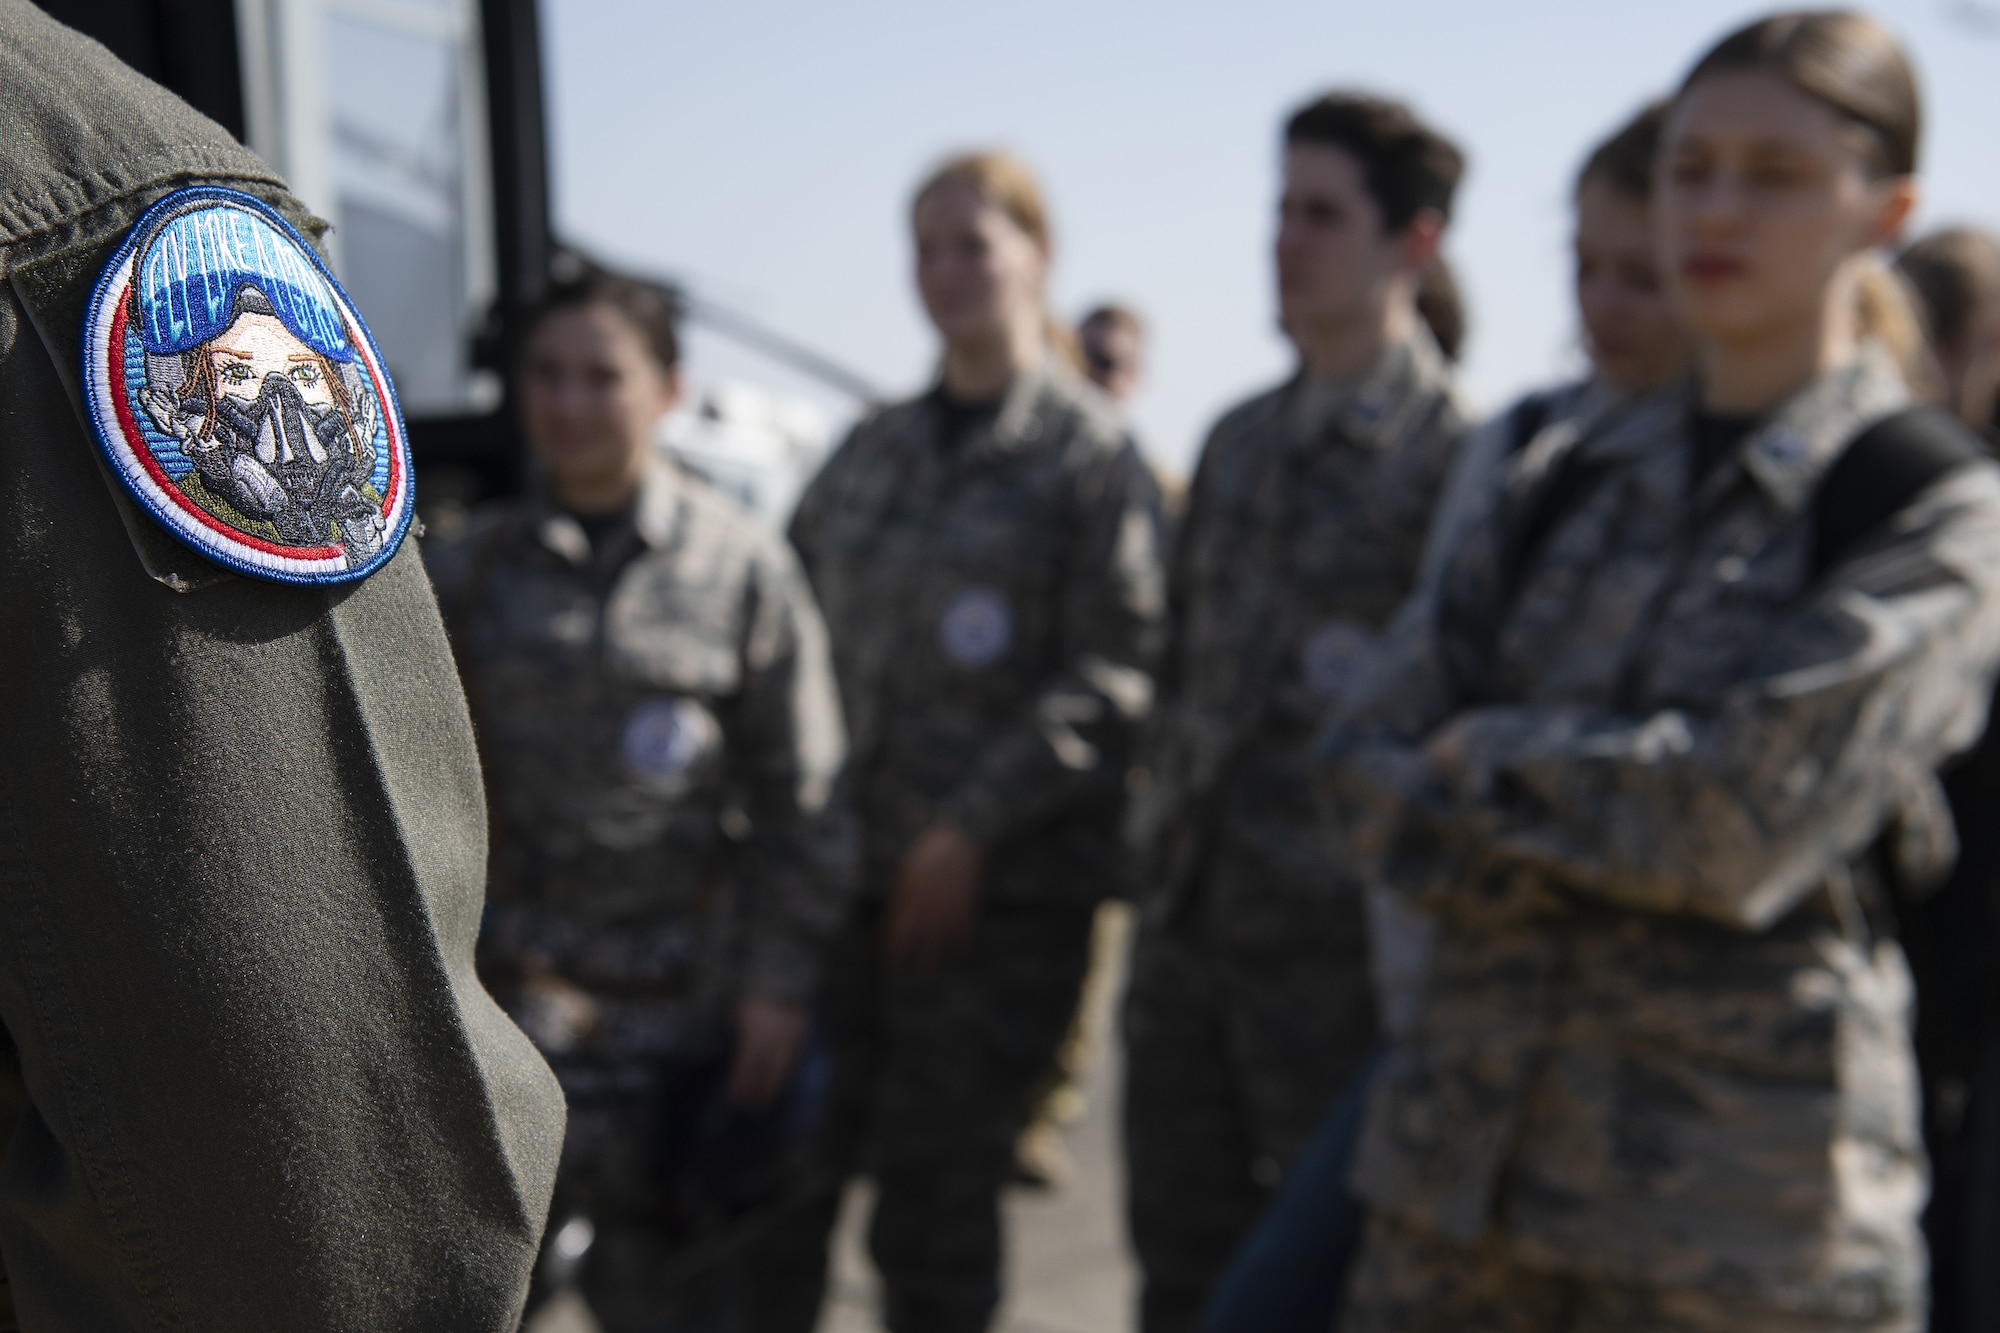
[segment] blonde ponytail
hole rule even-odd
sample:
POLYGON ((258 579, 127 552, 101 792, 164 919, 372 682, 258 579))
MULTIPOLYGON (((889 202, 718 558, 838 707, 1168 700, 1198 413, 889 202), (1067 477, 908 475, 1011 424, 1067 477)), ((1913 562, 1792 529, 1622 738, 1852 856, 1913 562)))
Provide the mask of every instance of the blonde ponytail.
POLYGON ((1857 336, 1881 343, 1891 354, 1902 373, 1914 399, 1932 403, 1940 397, 1942 378, 1931 351, 1915 297, 1906 279, 1871 255, 1865 260, 1857 276, 1855 318, 1857 336))
POLYGON ((1072 373, 1083 374, 1087 368, 1080 338, 1074 326, 1058 317, 1051 311, 1045 311, 1043 319, 1045 337, 1051 352, 1063 367, 1072 373))

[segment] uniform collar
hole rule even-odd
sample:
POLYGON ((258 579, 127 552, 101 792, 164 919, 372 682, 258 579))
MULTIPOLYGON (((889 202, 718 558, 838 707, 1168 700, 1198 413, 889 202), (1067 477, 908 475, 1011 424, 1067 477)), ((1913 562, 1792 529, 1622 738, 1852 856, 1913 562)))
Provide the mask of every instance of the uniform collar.
MULTIPOLYGON (((1864 341, 1853 360, 1812 380, 1754 430, 1739 454, 1739 467, 1761 486, 1782 511, 1792 514, 1807 505, 1821 477, 1865 426, 1910 404, 1910 392, 1890 352, 1878 342, 1864 341)), ((1687 401, 1690 412, 1695 400, 1691 393, 1687 401)))
POLYGON ((1418 327, 1405 339, 1387 345, 1369 370, 1356 380, 1337 382, 1315 381, 1301 368, 1287 397, 1286 411, 1296 439, 1307 446, 1334 434, 1343 440, 1368 449, 1381 449, 1392 445, 1406 433, 1410 414, 1421 409, 1433 393, 1449 384, 1448 368, 1428 330, 1418 327))
POLYGON ((964 443, 957 453, 958 458, 968 459, 1011 453, 1030 447, 1043 438, 1047 428, 1041 405, 1044 393, 1056 373, 1045 356, 1042 361, 1018 373, 1002 393, 999 409, 990 428, 964 443))
MULTIPOLYGON (((631 512, 631 522, 613 535, 606 548, 617 547, 633 537, 649 549, 660 549, 672 543, 682 523, 681 504, 684 482, 675 463, 657 455, 646 473, 631 512)), ((531 524, 539 545, 567 563, 579 568, 605 556, 608 551, 594 551, 582 524, 556 503, 546 481, 536 487, 531 504, 531 524)))

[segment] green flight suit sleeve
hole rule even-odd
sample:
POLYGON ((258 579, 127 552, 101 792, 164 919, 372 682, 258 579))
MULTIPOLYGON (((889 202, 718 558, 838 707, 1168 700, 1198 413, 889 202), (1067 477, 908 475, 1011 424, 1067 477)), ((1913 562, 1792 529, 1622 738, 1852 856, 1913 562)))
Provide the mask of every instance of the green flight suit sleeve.
POLYGON ((198 1327, 208 1333, 513 1332, 537 1250, 563 1134, 562 1096, 546 1067, 473 978, 471 954, 484 892, 484 815, 469 725, 440 624, 413 545, 360 584, 307 589, 231 576, 200 559, 114 489, 82 421, 76 383, 78 329, 89 291, 110 252, 147 205, 177 185, 216 184, 253 193, 315 230, 270 171, 214 124, 22 0, 0 0, 0 414, 0 602, 8 611, 0 670, 0 1013, 19 1068, 0 1194, 0 1251, 20 1326, 54 1333, 198 1327))
MULTIPOLYGON (((538 1244, 563 1131, 560 1093, 543 1063, 478 985, 471 966, 484 880, 484 813, 469 725, 435 606, 413 544, 367 581, 327 591, 224 577, 182 594, 149 576, 122 524, 59 370, 68 346, 46 346, 16 294, 27 274, 0 290, 0 465, 6 468, 0 583, 11 626, 0 669, 10 706, 0 714, 0 903, 7 945, 0 957, 0 1013, 18 1050, 28 1099, 0 1185, 0 1244, 24 1326, 54 1329, 512 1330, 538 1244)), ((37 289, 63 300, 94 264, 63 259, 37 289)))

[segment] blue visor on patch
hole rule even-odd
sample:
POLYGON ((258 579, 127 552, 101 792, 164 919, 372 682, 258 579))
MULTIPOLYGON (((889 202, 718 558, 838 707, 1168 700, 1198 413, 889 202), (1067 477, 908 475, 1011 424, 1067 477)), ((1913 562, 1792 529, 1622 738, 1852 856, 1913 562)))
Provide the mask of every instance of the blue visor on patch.
POLYGON ((304 344, 329 359, 344 362, 354 359, 345 324, 328 288, 295 242, 249 211, 235 208, 203 208, 169 219, 145 245, 134 272, 135 327, 146 352, 162 356, 182 353, 220 334, 233 322, 241 289, 253 285, 287 329, 304 344))

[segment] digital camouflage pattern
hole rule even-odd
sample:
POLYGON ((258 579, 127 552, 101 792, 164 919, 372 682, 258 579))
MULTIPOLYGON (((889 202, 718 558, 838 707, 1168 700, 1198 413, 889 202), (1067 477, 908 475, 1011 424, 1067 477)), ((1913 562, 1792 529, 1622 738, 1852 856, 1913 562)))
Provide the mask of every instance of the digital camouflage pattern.
POLYGON ((479 729, 494 830, 492 903, 482 938, 482 960, 502 990, 522 999, 524 1020, 546 1049, 666 1053, 680 1050, 742 992, 799 1003, 811 998, 821 950, 840 920, 848 891, 847 832, 833 798, 845 747, 824 628, 793 557, 778 534, 700 479, 663 458, 650 471, 631 517, 603 533, 596 548, 580 522, 539 498, 478 513, 464 537, 429 556, 479 729), (527 1002, 541 983, 583 991, 589 1010, 527 1002))
MULTIPOLYGON (((1158 489, 1107 400, 1069 372, 1049 365, 1016 377, 993 418, 947 440, 945 410, 935 394, 888 408, 859 425, 804 495, 791 531, 830 623, 849 724, 866 851, 862 914, 841 950, 842 968, 831 998, 838 1131, 827 1143, 829 1176, 870 1169, 878 1186, 871 1242, 895 1328, 983 1330, 997 1305, 1000 1281, 999 1193, 1011 1167, 1014 1140, 1078 1001, 1095 903, 1124 886, 1117 830, 1133 732, 1152 702, 1152 669, 1164 607, 1158 489), (919 833, 937 820, 956 823, 986 850, 977 920, 967 950, 927 981, 888 975, 879 953, 882 908, 898 863, 919 833)), ((829 1206, 773 1240, 759 1271, 794 1299, 760 1328, 810 1330, 823 1281, 829 1206)))
POLYGON ((482 975, 552 1063, 572 1109, 556 1193, 559 1213, 589 1216, 598 1234, 579 1282, 607 1333, 651 1329, 664 1312, 726 1299, 726 1281, 684 1285, 664 1261, 705 1222, 715 1203, 688 1198, 669 1124, 704 1124, 702 1107, 717 1104, 731 1049, 730 1009, 741 995, 808 1004, 851 886, 851 839, 835 792, 845 744, 824 629, 793 557, 778 533, 664 457, 654 463, 631 515, 595 533, 539 497, 479 513, 459 542, 430 554, 478 728, 493 824, 493 887, 481 941, 482 975))
POLYGON ((1300 377, 1227 413, 1205 444, 1173 565, 1170 588, 1172 635, 1162 674, 1161 701, 1142 753, 1147 775, 1128 824, 1146 865, 1142 920, 1125 1020, 1128 1055, 1126 1126, 1131 1224, 1145 1278, 1144 1325, 1150 1331, 1197 1327, 1208 1290, 1282 1175, 1379 1038, 1361 885, 1324 838, 1311 794, 1310 742, 1320 718, 1372 656, 1379 636, 1416 583, 1429 522, 1466 425, 1443 360, 1425 333, 1387 349, 1370 374, 1348 385, 1316 385, 1300 377))
MULTIPOLYGON (((1523 397, 1470 432, 1459 450, 1430 528, 1417 587, 1384 633, 1384 657, 1393 656, 1395 639, 1421 629, 1435 613, 1435 598, 1443 567, 1468 519, 1484 505, 1495 475, 1518 452, 1577 438, 1609 415, 1630 409, 1632 396, 1602 380, 1591 378, 1554 386, 1523 397)), ((1435 930, 1432 920, 1382 883, 1367 885, 1371 964, 1385 1039, 1398 1042, 1409 1033, 1422 1009, 1435 930)), ((1680 393, 1678 385, 1665 392, 1680 393)))
MULTIPOLYGON (((892 976, 879 964, 882 904, 870 902, 855 913, 833 948, 826 988, 836 1027, 834 1092, 824 1156, 836 1181, 852 1169, 864 1172, 875 1186, 875 1207, 867 1232, 870 1255, 882 1276, 886 1327, 951 1333, 985 1329, 1001 1297, 1001 1193, 1014 1168, 1014 1141, 1071 1020, 1089 960, 1092 914, 1087 907, 1042 905, 984 910, 965 952, 927 978, 892 976)), ((827 1246, 845 1194, 831 1187, 753 1247, 745 1265, 757 1278, 750 1328, 760 1333, 808 1333, 819 1324, 827 1246)))
POLYGON ((1115 815, 1122 802, 1132 731, 1152 704, 1151 668, 1164 611, 1158 489, 1107 400, 1072 375, 1052 367, 1022 375, 1008 390, 991 429, 958 443, 939 440, 939 405, 929 396, 885 409, 857 427, 803 496, 790 530, 832 631, 864 830, 866 893, 881 893, 916 834, 940 819, 955 823, 991 852, 983 893, 989 901, 1092 903, 1118 887, 1115 815))
POLYGON ((1635 1333, 1820 1333, 1835 1327, 1850 1333, 1913 1333, 1919 1322, 1910 1310, 1856 1318, 1823 1309, 1780 1311, 1742 1292, 1659 1286, 1526 1268, 1511 1261, 1507 1241, 1495 1232, 1469 1243, 1455 1242, 1379 1212, 1371 1217, 1363 1254, 1352 1273, 1350 1307, 1338 1333, 1635 1333))
MULTIPOLYGON (((1925 1187, 1907 1026, 1910 984, 1899 950, 1868 926, 1882 887, 1866 849, 1889 827, 1903 882, 1920 883, 1950 854, 1934 766, 1978 735, 2000 642, 2000 470, 1982 462, 1956 469, 1809 587, 1813 491, 1842 446, 1908 398, 1889 357, 1872 345, 1850 366, 1817 379, 1756 429, 1737 454, 1694 485, 1683 397, 1660 397, 1605 416, 1588 431, 1548 433, 1500 469, 1444 564, 1437 615, 1398 635, 1326 738, 1323 797, 1353 850, 1440 923, 1426 1013, 1379 1081, 1355 1179, 1374 1206, 1418 1231, 1467 1245, 1494 1228, 1520 1268, 1741 1297, 1837 1326, 1869 1327, 1919 1308, 1924 1266, 1915 1224, 1925 1187), (1506 548, 1535 479, 1570 451, 1592 477, 1521 569, 1510 599, 1506 548), (1415 745, 1449 719, 1460 759, 1448 777, 1415 745)), ((1387 1326, 1360 1300, 1356 1327, 1387 1326)))
POLYGON ((1151 910, 1173 916, 1194 895, 1216 893, 1215 879, 1240 874, 1268 898, 1273 878, 1295 891, 1323 893, 1328 854, 1309 792, 1309 741, 1321 716, 1372 655, 1377 638, 1414 585, 1432 513, 1467 422, 1452 393, 1447 367, 1425 333, 1388 350, 1372 373, 1357 383, 1316 385, 1301 377, 1235 408, 1217 424, 1203 450, 1170 574, 1171 636, 1161 671, 1160 700, 1142 748, 1149 779, 1128 826, 1147 859, 1151 910))

